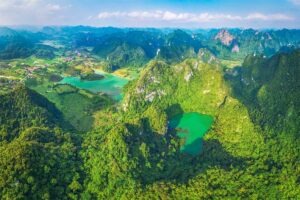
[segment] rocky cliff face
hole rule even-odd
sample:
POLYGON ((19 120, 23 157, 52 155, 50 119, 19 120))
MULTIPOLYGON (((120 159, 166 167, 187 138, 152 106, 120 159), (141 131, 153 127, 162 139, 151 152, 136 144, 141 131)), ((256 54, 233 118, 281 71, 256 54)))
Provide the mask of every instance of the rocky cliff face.
POLYGON ((225 46, 229 46, 231 45, 233 40, 235 39, 234 36, 233 36, 226 30, 221 30, 221 32, 220 30, 216 36, 215 35, 215 40, 220 40, 222 44, 227 45, 225 46))

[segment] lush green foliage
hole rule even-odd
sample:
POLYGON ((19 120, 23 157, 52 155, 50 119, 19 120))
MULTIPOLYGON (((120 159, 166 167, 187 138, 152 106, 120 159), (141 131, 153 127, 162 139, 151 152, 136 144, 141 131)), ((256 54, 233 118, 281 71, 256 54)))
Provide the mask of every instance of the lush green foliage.
POLYGON ((52 199, 61 198, 65 199, 77 197, 81 189, 79 181, 79 157, 77 156, 79 148, 78 144, 79 140, 75 138, 76 136, 66 132, 57 126, 62 119, 58 110, 49 102, 43 97, 29 90, 22 87, 16 89, 10 94, 0 97, 0 119, 1 123, 0 158, 0 196, 4 199, 52 199))
POLYGON ((227 77, 231 82, 234 90, 234 94, 242 100, 249 109, 253 119, 259 124, 264 127, 272 128, 278 131, 286 131, 298 137, 299 137, 300 118, 300 106, 298 100, 300 93, 298 89, 300 86, 299 80, 300 76, 300 51, 293 51, 295 52, 278 54, 269 59, 265 58, 262 56, 248 56, 245 60, 242 68, 232 69, 240 71, 233 77, 229 71, 227 77))
POLYGON ((230 29, 226 34, 220 30, 199 30, 189 31, 175 30, 96 28, 80 27, 45 27, 38 33, 20 32, 9 29, 0 29, 0 55, 10 55, 4 59, 29 57, 25 59, 0 61, 0 178, 0 198, 7 199, 300 199, 300 193, 300 92, 300 52, 292 49, 299 46, 300 35, 298 30, 261 31, 230 29), (135 69, 139 74, 125 86, 123 101, 116 103, 105 94, 92 93, 67 84, 58 83, 64 76, 73 75, 90 81, 104 77, 95 75, 95 69, 114 71, 123 67, 135 69), (169 127, 169 122, 175 115, 194 112, 213 116, 212 128, 204 135, 202 151, 196 156, 180 152, 183 142, 177 135, 177 131, 169 127), (242 65, 236 66, 247 55, 242 65), (226 43, 229 36, 231 43, 226 43))
POLYGON ((111 104, 112 100, 105 95, 98 96, 88 91, 78 89, 70 85, 66 84, 62 84, 54 85, 51 82, 50 84, 46 82, 47 83, 39 83, 38 85, 29 87, 45 96, 50 101, 54 103, 57 108, 62 114, 64 119, 70 123, 73 127, 80 131, 85 131, 93 129, 94 118, 92 114, 111 104))
MULTIPOLYGON (((88 134, 85 144, 94 144, 83 155, 86 159, 86 171, 90 171, 87 176, 85 196, 93 198, 143 198, 147 199, 158 198, 198 199, 219 198, 299 198, 299 139, 287 132, 299 133, 299 129, 285 130, 267 128, 256 121, 252 114, 252 110, 246 106, 230 92, 230 82, 224 80, 221 66, 205 64, 201 60, 191 59, 177 65, 168 65, 162 62, 155 61, 149 64, 142 73, 140 78, 128 86, 123 107, 126 111, 118 122, 112 118, 112 124, 104 126, 101 130, 88 134), (197 157, 180 154, 179 150, 180 142, 174 133, 166 130, 167 119, 181 112, 190 112, 195 111, 215 116, 215 122, 210 132, 205 136, 203 152, 197 157), (150 98, 149 94, 155 94, 150 98)), ((299 121, 288 121, 296 127, 299 121)), ((275 119, 280 127, 281 120, 275 119)), ((263 120, 269 116, 262 116, 263 120)), ((268 110, 269 106, 263 109, 268 110)))

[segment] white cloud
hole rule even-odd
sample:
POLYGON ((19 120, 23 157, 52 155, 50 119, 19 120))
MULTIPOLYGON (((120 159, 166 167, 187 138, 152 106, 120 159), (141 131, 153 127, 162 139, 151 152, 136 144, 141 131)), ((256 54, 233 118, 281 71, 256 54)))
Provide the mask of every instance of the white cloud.
POLYGON ((60 5, 58 4, 54 4, 48 3, 48 5, 46 0, 0 0, 0 10, 3 11, 9 11, 11 12, 21 10, 28 11, 32 12, 32 10, 37 9, 45 11, 50 11, 52 12, 61 10, 64 8, 60 5))
POLYGON ((292 20, 295 18, 282 14, 275 14, 267 15, 259 13, 255 13, 248 15, 246 18, 246 19, 251 20, 259 20, 276 21, 281 21, 292 20))
POLYGON ((158 10, 154 11, 144 11, 122 12, 118 11, 114 12, 103 12, 99 13, 98 18, 101 19, 118 18, 122 18, 127 17, 125 18, 144 19, 150 19, 168 21, 191 22, 205 22, 228 21, 232 21, 253 20, 261 20, 276 21, 280 21, 293 20, 293 18, 289 16, 282 14, 274 14, 268 15, 260 13, 253 13, 246 16, 228 14, 198 13, 200 14, 192 13, 179 13, 168 11, 163 11, 158 10))
POLYGON ((145 11, 123 12, 103 12, 99 13, 98 17, 99 19, 118 18, 122 17, 135 18, 143 19, 147 18, 152 19, 170 21, 181 21, 198 22, 220 20, 241 20, 242 18, 243 17, 227 14, 216 14, 202 13, 198 14, 190 13, 177 13, 169 11, 162 11, 159 10, 155 11, 145 11))
POLYGON ((58 11, 62 9, 62 7, 58 4, 47 4, 46 9, 49 11, 58 11))
POLYGON ((26 8, 34 6, 38 4, 40 0, 1 0, 0 3, 0 9, 3 10, 8 9, 21 8, 23 8, 21 7, 26 8))
POLYGON ((296 5, 300 5, 300 0, 289 0, 290 2, 296 5))
POLYGON ((63 15, 63 11, 71 7, 71 5, 67 6, 58 4, 51 3, 52 0, 0 0, 0 25, 22 25, 26 24, 35 25, 41 25, 46 23, 57 24, 62 22, 63 15))

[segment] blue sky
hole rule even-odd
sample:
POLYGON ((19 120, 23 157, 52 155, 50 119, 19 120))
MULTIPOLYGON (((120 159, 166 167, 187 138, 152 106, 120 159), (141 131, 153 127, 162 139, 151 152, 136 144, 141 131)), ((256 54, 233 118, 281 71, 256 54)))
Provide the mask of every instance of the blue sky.
POLYGON ((250 28, 300 28, 300 0, 206 0, 0 0, 0 25, 81 25, 104 26, 131 27, 171 27, 194 28, 233 27, 250 28))

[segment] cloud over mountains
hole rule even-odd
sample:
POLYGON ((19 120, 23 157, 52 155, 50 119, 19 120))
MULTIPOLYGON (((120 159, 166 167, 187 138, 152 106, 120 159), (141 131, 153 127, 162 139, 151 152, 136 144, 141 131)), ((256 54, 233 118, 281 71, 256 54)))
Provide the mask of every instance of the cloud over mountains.
POLYGON ((233 21, 250 20, 257 20, 276 21, 280 21, 293 20, 294 18, 290 16, 284 14, 278 13, 274 14, 252 13, 245 16, 235 15, 231 14, 215 13, 210 13, 206 12, 197 14, 195 13, 191 13, 187 12, 183 13, 176 13, 176 12, 156 10, 157 11, 141 11, 123 12, 119 11, 111 12, 100 12, 98 16, 99 19, 119 18, 123 18, 125 17, 129 18, 144 19, 150 19, 159 20, 172 21, 195 22, 203 22, 220 21, 229 20, 233 21))

